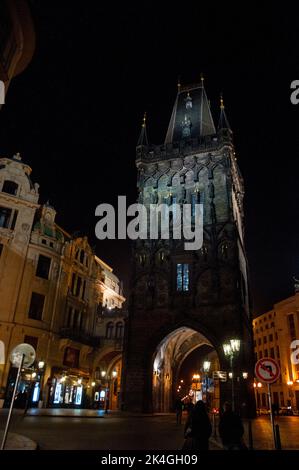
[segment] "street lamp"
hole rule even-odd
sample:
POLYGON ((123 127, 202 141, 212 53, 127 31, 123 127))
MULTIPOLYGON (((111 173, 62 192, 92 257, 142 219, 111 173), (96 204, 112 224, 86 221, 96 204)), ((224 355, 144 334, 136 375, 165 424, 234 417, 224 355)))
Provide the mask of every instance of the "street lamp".
POLYGON ((240 350, 240 340, 238 339, 230 339, 229 342, 223 344, 223 347, 224 355, 230 359, 231 374, 232 394, 232 406, 233 412, 235 409, 235 394, 234 387, 233 366, 233 360, 240 350))
POLYGON ((117 378, 118 372, 117 374, 117 370, 113 370, 111 374, 107 375, 106 371, 104 370, 102 370, 101 374, 103 378, 106 377, 106 393, 105 410, 105 414, 109 414, 108 413, 110 402, 110 397, 112 380, 117 378))
POLYGON ((290 400, 288 400, 288 410, 290 410, 292 412, 291 410, 293 409, 293 396, 294 396, 292 388, 293 384, 293 382, 294 381, 291 380, 287 381, 287 384, 289 388, 288 394, 289 393, 290 400))
POLYGON ((255 396, 256 408, 259 413, 259 405, 260 403, 258 391, 257 389, 262 387, 262 383, 261 382, 256 382, 255 380, 253 384, 255 396))

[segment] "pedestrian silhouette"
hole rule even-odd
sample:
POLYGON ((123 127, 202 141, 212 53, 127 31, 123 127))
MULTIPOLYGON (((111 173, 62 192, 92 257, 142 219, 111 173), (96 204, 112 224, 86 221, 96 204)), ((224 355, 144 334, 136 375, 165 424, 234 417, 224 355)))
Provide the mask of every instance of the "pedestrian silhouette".
POLYGON ((178 397, 175 403, 176 420, 176 424, 181 424, 182 417, 183 403, 181 399, 179 398, 178 397))
POLYGON ((219 427, 219 432, 222 442, 224 449, 229 450, 243 450, 247 449, 243 439, 244 432, 244 428, 240 417, 232 410, 232 405, 228 402, 224 402, 224 413, 220 416, 219 427))
POLYGON ((182 450, 208 450, 209 446, 209 439, 211 435, 212 431, 212 427, 207 412, 205 404, 201 399, 195 405, 193 409, 190 413, 187 419, 185 426, 185 442, 182 450))

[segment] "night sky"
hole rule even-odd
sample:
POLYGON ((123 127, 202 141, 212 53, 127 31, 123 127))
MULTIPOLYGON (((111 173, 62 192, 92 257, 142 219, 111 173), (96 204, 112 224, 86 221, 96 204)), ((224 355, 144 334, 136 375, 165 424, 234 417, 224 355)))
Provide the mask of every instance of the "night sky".
POLYGON ((219 110, 219 93, 223 92, 227 115, 234 133, 237 157, 245 183, 246 240, 255 314, 272 307, 273 303, 293 294, 293 275, 299 276, 299 227, 298 204, 299 144, 298 129, 299 107, 290 103, 290 82, 299 78, 299 33, 297 11, 268 4, 267 8, 242 5, 238 8, 235 2, 223 2, 221 9, 215 2, 183 2, 180 7, 171 3, 161 6, 159 2, 139 2, 137 7, 125 1, 120 7, 113 2, 31 1, 36 28, 37 46, 33 61, 23 74, 13 80, 7 96, 7 103, 0 113, 0 156, 10 156, 19 150, 23 159, 33 168, 32 179, 40 183, 40 202, 50 201, 57 211, 57 222, 67 230, 78 235, 87 234, 98 255, 113 266, 115 272, 128 287, 131 254, 130 245, 127 241, 97 241, 94 235, 95 207, 103 202, 115 204, 118 195, 127 195, 129 204, 136 201, 135 146, 138 138, 143 111, 147 110, 149 139, 152 143, 163 144, 176 93, 177 76, 181 76, 182 84, 198 82, 202 71, 214 116, 217 121, 219 110))

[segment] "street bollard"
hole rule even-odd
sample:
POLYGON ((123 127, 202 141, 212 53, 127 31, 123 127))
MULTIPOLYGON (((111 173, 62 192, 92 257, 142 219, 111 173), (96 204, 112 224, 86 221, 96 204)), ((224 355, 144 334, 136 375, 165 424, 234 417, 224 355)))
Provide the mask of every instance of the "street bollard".
POLYGON ((275 425, 276 443, 276 450, 280 450, 282 449, 281 445, 281 441, 280 434, 279 425, 277 424, 275 425))

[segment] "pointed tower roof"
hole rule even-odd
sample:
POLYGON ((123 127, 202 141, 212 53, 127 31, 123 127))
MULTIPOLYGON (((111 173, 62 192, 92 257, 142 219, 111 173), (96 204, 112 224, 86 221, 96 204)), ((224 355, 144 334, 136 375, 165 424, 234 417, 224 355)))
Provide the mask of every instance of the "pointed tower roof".
POLYGON ((202 76, 200 84, 185 86, 178 85, 178 90, 171 117, 165 141, 165 144, 201 136, 214 135, 216 132, 209 104, 204 86, 204 80, 202 76))
POLYGON ((226 115, 225 110, 223 99, 223 97, 221 94, 220 99, 220 115, 219 119, 218 126, 217 130, 226 129, 230 130, 232 132, 231 128, 226 115))
POLYGON ((141 131, 137 142, 137 146, 141 146, 143 145, 147 146, 148 144, 147 132, 146 127, 146 113, 145 111, 143 118, 141 129, 141 131))

